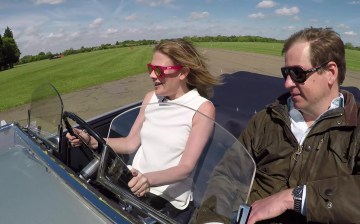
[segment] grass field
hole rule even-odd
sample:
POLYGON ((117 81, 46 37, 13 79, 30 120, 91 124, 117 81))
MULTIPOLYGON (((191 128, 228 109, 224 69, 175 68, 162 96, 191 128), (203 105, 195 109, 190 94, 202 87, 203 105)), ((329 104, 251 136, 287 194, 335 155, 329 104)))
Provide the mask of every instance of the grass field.
POLYGON ((214 48, 230 50, 237 51, 251 52, 255 53, 271 55, 277 56, 281 56, 281 52, 283 44, 281 43, 273 43, 251 42, 214 42, 208 43, 210 42, 206 42, 202 43, 197 43, 197 46, 207 48, 214 48))
MULTIPOLYGON (((197 45, 201 47, 210 48, 214 48, 231 50, 249 52, 278 56, 281 56, 281 53, 283 45, 282 43, 269 43, 247 42, 214 42, 212 43, 198 43, 197 45)), ((346 50, 346 55, 347 69, 354 71, 360 71, 360 51, 352 50, 346 50)))
POLYGON ((115 80, 121 79, 132 75, 141 73, 146 71, 145 63, 150 60, 152 52, 152 48, 148 46, 141 47, 121 48, 97 51, 86 53, 67 56, 61 59, 47 60, 40 61, 17 66, 13 69, 1 72, 0 73, 0 111, 24 104, 29 102, 33 89, 43 82, 50 82, 58 89, 61 94, 75 90, 84 88, 115 80))
MULTIPOLYGON (((63 58, 54 60, 45 60, 17 66, 13 69, 0 72, 0 112, 10 108, 29 103, 32 91, 42 82, 51 82, 59 91, 62 94, 76 90, 124 78, 132 75, 146 72, 146 68, 145 64, 150 61, 152 53, 152 46, 141 46, 135 47, 111 49, 67 56, 63 58)), ((230 50, 250 52, 280 56, 282 44, 278 43, 246 43, 238 42, 236 43, 197 43, 196 46, 207 48, 217 48, 230 50)), ((360 51, 347 51, 348 70, 360 71, 360 51)))

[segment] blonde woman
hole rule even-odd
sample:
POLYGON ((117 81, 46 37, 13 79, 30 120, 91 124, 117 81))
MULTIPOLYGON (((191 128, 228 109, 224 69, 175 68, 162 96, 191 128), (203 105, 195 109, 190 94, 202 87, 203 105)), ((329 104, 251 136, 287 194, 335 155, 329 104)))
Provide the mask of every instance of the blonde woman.
MULTIPOLYGON (((132 165, 133 177, 128 185, 132 192, 139 197, 146 195, 145 199, 147 203, 160 210, 166 210, 173 218, 183 214, 188 214, 185 219, 176 219, 180 222, 186 222, 191 212, 191 206, 192 197, 191 186, 192 180, 191 175, 212 131, 213 125, 210 119, 206 118, 201 113, 212 119, 215 119, 215 107, 208 99, 214 85, 220 84, 219 79, 211 75, 206 66, 204 58, 191 43, 183 39, 164 40, 155 46, 151 62, 147 66, 150 77, 154 84, 154 90, 147 93, 143 100, 143 105, 134 123, 128 136, 123 138, 112 138, 107 142, 117 153, 126 154, 136 152, 132 165), (167 102, 179 104, 187 107, 175 107, 171 110, 162 110, 160 106, 146 106, 150 103, 167 102), (167 123, 167 128, 163 129, 160 124, 167 123), (188 106, 194 110, 188 110, 188 106), (150 112, 156 109, 156 113, 150 112)), ((96 140, 84 135, 94 148, 98 147, 96 140)), ((67 136, 73 144, 80 144, 79 140, 72 136, 67 136)))

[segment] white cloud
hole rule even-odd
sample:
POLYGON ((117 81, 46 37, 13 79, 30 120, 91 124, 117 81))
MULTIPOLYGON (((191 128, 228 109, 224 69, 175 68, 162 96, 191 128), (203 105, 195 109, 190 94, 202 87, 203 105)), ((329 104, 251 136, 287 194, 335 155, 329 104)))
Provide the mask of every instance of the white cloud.
POLYGON ((197 20, 204 19, 208 17, 209 17, 209 13, 207 12, 191 12, 190 17, 191 20, 197 20))
POLYGON ((344 24, 338 24, 337 26, 338 28, 349 29, 350 27, 344 24))
POLYGON ((358 34, 353 31, 348 31, 343 33, 346 35, 349 36, 358 36, 356 35, 358 34))
POLYGON ((295 20, 301 20, 299 16, 297 15, 296 15, 292 18, 295 20))
POLYGON ((62 39, 64 36, 64 34, 62 33, 50 33, 48 36, 49 39, 62 39))
POLYGON ((265 18, 265 15, 263 13, 259 12, 260 13, 256 13, 248 15, 249 18, 257 19, 261 19, 265 18))
POLYGON ((174 1, 172 0, 137 0, 135 1, 141 4, 147 5, 151 7, 156 7, 164 5, 172 5, 170 4, 174 1))
POLYGON ((297 29, 295 26, 286 26, 288 27, 284 27, 281 29, 288 31, 293 31, 297 29))
POLYGON ((277 5, 277 3, 271 0, 263 0, 265 1, 260 1, 262 2, 258 3, 256 7, 259 8, 271 8, 277 5))
POLYGON ((89 27, 92 28, 96 28, 100 27, 103 23, 104 19, 102 18, 98 18, 94 20, 93 20, 91 24, 89 24, 89 27))
POLYGON ((36 5, 45 4, 52 4, 50 5, 60 4, 64 2, 64 0, 33 0, 33 1, 36 5))
POLYGON ((114 34, 118 32, 118 30, 113 28, 110 28, 106 30, 106 34, 109 35, 110 35, 114 34))
POLYGON ((287 16, 293 16, 299 13, 300 12, 299 8, 295 6, 295 7, 288 8, 284 7, 280 9, 278 9, 274 12, 278 15, 287 16))
POLYGON ((168 27, 161 25, 156 25, 156 26, 150 29, 151 30, 158 31, 162 31, 160 32, 168 30, 168 27))
POLYGON ((349 2, 349 4, 356 5, 360 5, 360 1, 353 1, 349 2))
POLYGON ((133 13, 135 14, 132 14, 128 16, 125 17, 125 20, 128 21, 133 21, 137 19, 138 18, 137 14, 133 13))
POLYGON ((71 32, 73 33, 69 33, 71 34, 69 35, 71 39, 76 39, 80 37, 81 37, 80 32, 71 32))
POLYGON ((26 29, 24 31, 25 34, 28 35, 33 35, 39 32, 39 29, 37 27, 33 26, 28 26, 30 27, 26 27, 26 29))

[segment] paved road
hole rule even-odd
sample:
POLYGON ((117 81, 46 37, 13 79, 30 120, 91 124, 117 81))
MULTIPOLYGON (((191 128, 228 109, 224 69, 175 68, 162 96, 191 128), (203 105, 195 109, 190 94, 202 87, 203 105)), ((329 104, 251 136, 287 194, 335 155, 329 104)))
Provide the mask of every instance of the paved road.
MULTIPOLYGON (((76 113, 85 120, 122 106, 141 100, 145 93, 153 88, 152 83, 147 74, 140 74, 128 78, 111 82, 66 94, 62 96, 66 110, 76 113)), ((238 71, 247 71, 272 76, 280 76, 280 68, 283 64, 283 58, 280 56, 273 56, 224 50, 203 49, 203 52, 209 60, 208 63, 210 71, 215 75, 227 74, 231 74, 238 71)), ((28 105, 17 107, 4 112, 0 112, 0 120, 4 120, 8 122, 17 121, 23 124, 26 122, 28 105)), ((344 85, 350 85, 360 88, 360 72, 348 72, 344 85)))

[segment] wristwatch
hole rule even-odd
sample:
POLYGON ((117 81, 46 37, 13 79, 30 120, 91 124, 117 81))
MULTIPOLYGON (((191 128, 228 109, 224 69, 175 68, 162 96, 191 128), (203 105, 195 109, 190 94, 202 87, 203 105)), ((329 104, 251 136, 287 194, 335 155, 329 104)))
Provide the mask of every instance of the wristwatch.
POLYGON ((294 209, 296 212, 301 213, 302 202, 303 186, 298 186, 294 188, 292 192, 294 203, 294 209))

